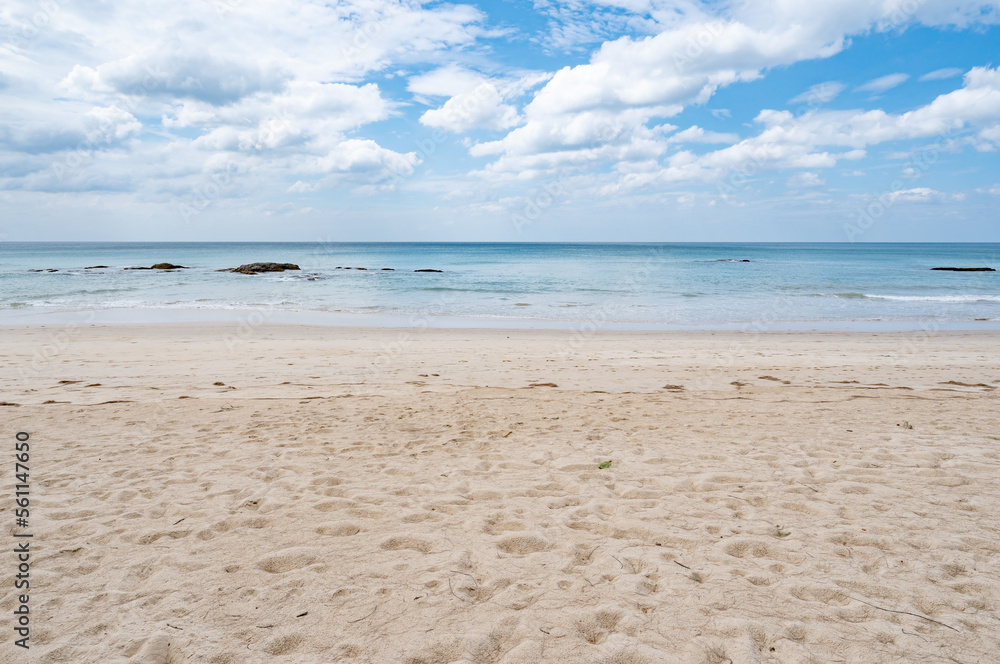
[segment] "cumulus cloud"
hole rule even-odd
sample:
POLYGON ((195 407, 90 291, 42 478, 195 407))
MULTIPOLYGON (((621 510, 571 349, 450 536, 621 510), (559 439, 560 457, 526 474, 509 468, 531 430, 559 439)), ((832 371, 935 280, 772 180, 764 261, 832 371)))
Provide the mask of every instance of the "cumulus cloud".
POLYGON ((483 82, 471 91, 453 96, 441 108, 428 111, 421 116, 420 121, 424 125, 441 128, 451 132, 462 133, 474 128, 501 130, 509 128, 518 123, 519 119, 517 111, 513 106, 503 103, 503 99, 495 86, 487 82, 483 82))
MULTIPOLYGON (((483 11, 471 5, 447 4, 432 6, 394 0, 346 0, 336 3, 308 0, 293 6, 268 1, 251 3, 152 0, 146 4, 59 5, 56 20, 50 20, 28 41, 11 42, 13 71, 5 66, 2 80, 24 81, 0 111, 0 163, 6 153, 52 155, 46 162, 21 158, 17 177, 2 186, 60 189, 71 179, 80 187, 105 182, 159 192, 184 192, 220 167, 238 173, 244 187, 295 177, 313 187, 386 182, 411 171, 420 160, 413 151, 392 149, 356 132, 398 113, 402 102, 387 100, 378 84, 363 80, 371 72, 435 59, 444 50, 467 47, 486 34, 483 11), (119 167, 92 155, 120 149, 122 171, 112 179, 107 171, 119 167), (53 180, 50 170, 68 160, 76 164, 60 183, 53 180)), ((4 8, 12 16, 33 16, 38 6, 27 0, 12 0, 4 8)), ((509 115, 484 121, 509 128, 509 115)))
MULTIPOLYGON (((547 163, 552 165, 617 154, 615 149, 601 150, 565 128, 571 125, 590 124, 595 116, 616 129, 606 132, 610 143, 620 143, 626 135, 646 146, 641 155, 647 159, 655 133, 649 122, 674 116, 690 105, 706 103, 719 88, 758 79, 767 68, 833 55, 844 49, 849 35, 873 29, 892 30, 911 23, 963 25, 972 20, 997 20, 997 8, 984 2, 930 0, 914 8, 902 0, 878 4, 857 0, 813 3, 745 3, 734 8, 728 21, 714 18, 696 4, 662 32, 641 38, 625 37, 604 43, 585 64, 561 68, 523 109, 524 123, 498 142, 474 148, 473 154, 503 154, 487 170, 525 170, 547 163), (568 156, 567 151, 580 151, 579 160, 568 156)), ((900 83, 899 75, 891 75, 869 89, 900 83)), ((828 95, 835 89, 829 86, 824 92, 828 95)))
POLYGON ((965 128, 988 125, 984 131, 990 136, 995 122, 1000 118, 1000 69, 975 68, 966 74, 964 87, 938 97, 927 105, 902 114, 890 114, 881 110, 865 111, 812 111, 797 117, 788 111, 763 110, 754 121, 763 127, 760 133, 728 147, 701 155, 682 150, 666 158, 662 168, 625 176, 621 181, 622 187, 633 188, 679 182, 724 182, 745 179, 755 174, 774 169, 811 169, 832 167, 839 162, 863 159, 869 146, 902 139, 934 138, 940 143, 947 142, 965 128))
POLYGON ((138 135, 142 129, 142 124, 130 113, 115 106, 93 108, 68 122, 57 125, 48 118, 36 118, 0 126, 0 145, 8 150, 30 154, 45 154, 68 150, 83 152, 109 149, 122 146, 126 141, 138 135))
POLYGON ((739 140, 739 135, 732 133, 723 133, 711 131, 707 131, 698 126, 693 126, 670 136, 667 140, 668 143, 732 143, 739 140))
POLYGON ((257 64, 216 57, 203 53, 186 54, 176 53, 158 53, 154 55, 130 56, 92 68, 79 65, 75 66, 64 82, 69 91, 79 94, 116 92, 114 93, 159 97, 169 99, 192 99, 216 105, 228 104, 258 92, 278 92, 289 79, 289 74, 270 67, 265 68, 257 64))
POLYGON ((817 187, 825 185, 827 183, 814 172, 803 172, 794 175, 787 180, 786 185, 790 188, 795 189, 817 187))
MULTIPOLYGON (((265 190, 294 196, 345 185, 369 193, 415 182, 422 155, 413 149, 422 133, 451 134, 483 165, 469 175, 462 166, 433 185, 451 194, 457 182, 523 182, 537 176, 575 177, 602 195, 678 182, 719 182, 733 173, 793 169, 788 186, 805 187, 822 181, 819 169, 864 157, 871 146, 890 141, 955 136, 956 149, 1000 150, 996 70, 982 67, 967 72, 961 88, 907 113, 893 114, 877 110, 827 111, 819 108, 845 91, 841 81, 820 82, 792 99, 792 112, 726 101, 733 109, 688 110, 708 103, 720 89, 762 79, 773 69, 834 56, 850 46, 852 37, 881 31, 891 36, 914 25, 964 27, 998 22, 997 3, 978 0, 824 0, 719 4, 705 0, 538 0, 532 6, 547 21, 542 29, 506 23, 502 16, 487 17, 490 4, 430 3, 395 0, 304 0, 300 3, 181 0, 138 3, 58 3, 58 13, 28 41, 17 29, 17 17, 33 16, 40 6, 33 0, 8 0, 0 14, 12 28, 0 79, 0 188, 55 191, 136 191, 159 201, 181 196, 223 172, 231 179, 222 196, 236 198, 265 190), (574 51, 545 71, 511 70, 511 52, 498 55, 500 35, 518 47, 554 38, 550 52, 574 51), (78 163, 57 178, 51 164, 78 163)), ((861 91, 881 93, 904 81, 906 74, 892 74, 861 85, 861 91)), ((943 68, 920 78, 941 81, 960 72, 943 68)), ((782 88, 772 105, 800 92, 782 88)), ((672 199, 685 206, 694 199, 672 192, 672 199)))
POLYGON ((549 75, 541 72, 524 72, 520 74, 501 78, 491 78, 479 73, 453 64, 409 78, 407 87, 419 102, 434 104, 429 98, 450 97, 441 106, 425 112, 419 119, 422 124, 456 133, 462 133, 475 129, 500 130, 508 129, 520 123, 520 117, 516 107, 511 102, 531 88, 548 79, 549 75))

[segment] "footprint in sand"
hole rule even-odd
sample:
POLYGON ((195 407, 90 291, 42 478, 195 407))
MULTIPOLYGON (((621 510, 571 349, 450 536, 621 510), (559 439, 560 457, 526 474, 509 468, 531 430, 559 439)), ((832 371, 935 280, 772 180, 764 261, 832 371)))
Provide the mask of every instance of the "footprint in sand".
POLYGON ((322 535, 334 536, 339 537, 352 536, 358 534, 362 530, 360 526, 354 523, 348 522, 339 522, 322 525, 316 528, 316 532, 322 535))
POLYGON ((497 547, 506 553, 521 555, 544 551, 551 548, 551 543, 547 540, 540 536, 532 534, 523 534, 504 538, 498 542, 497 547))
POLYGON ((300 548, 290 548, 272 554, 261 559, 256 563, 259 569, 272 574, 279 574, 302 568, 317 562, 319 558, 313 550, 300 548))
POLYGON ((427 553, 433 550, 433 542, 421 538, 406 536, 391 537, 380 544, 380 548, 386 550, 405 550, 405 549, 417 551, 423 553, 427 553))

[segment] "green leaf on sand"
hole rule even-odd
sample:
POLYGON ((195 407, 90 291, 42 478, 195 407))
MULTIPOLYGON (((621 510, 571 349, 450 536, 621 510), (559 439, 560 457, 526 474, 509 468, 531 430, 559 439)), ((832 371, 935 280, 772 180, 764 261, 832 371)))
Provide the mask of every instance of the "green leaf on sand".
POLYGON ((610 461, 605 461, 607 462, 600 463, 598 467, 600 469, 606 469, 610 467, 612 462, 610 461))

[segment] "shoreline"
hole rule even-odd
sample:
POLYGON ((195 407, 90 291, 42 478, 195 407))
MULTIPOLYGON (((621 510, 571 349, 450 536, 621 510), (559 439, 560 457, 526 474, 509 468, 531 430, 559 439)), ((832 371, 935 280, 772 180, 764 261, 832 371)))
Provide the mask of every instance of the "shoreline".
POLYGON ((370 313, 364 314, 309 310, 270 309, 259 307, 230 309, 170 308, 71 309, 42 312, 13 313, 22 309, 0 311, 0 328, 62 326, 183 324, 212 323, 258 326, 274 325, 387 329, 406 328, 442 329, 553 330, 597 332, 601 331, 696 332, 700 331, 775 332, 827 332, 843 331, 874 332, 957 331, 1000 330, 1000 319, 980 320, 957 319, 947 320, 862 320, 854 319, 799 321, 751 321, 711 324, 646 323, 614 322, 592 319, 571 320, 414 314, 370 313))

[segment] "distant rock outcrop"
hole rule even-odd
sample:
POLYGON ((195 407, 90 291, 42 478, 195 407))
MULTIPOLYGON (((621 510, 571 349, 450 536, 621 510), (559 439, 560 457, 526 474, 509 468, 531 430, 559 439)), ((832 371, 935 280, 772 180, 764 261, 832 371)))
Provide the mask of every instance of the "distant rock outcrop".
MULTIPOLYGON (((171 263, 158 263, 148 267, 135 267, 123 268, 127 270, 164 270, 189 269, 185 266, 179 265, 175 265, 171 263)), ((98 267, 108 267, 106 266, 95 266, 98 267)))
POLYGON ((985 267, 936 267, 930 269, 937 271, 969 272, 995 272, 995 268, 985 267))
POLYGON ((110 267, 106 265, 95 265, 97 266, 92 266, 86 267, 83 269, 102 269, 110 267))
POLYGON ((300 270, 300 266, 289 263, 283 263, 264 262, 260 263, 245 264, 238 267, 219 270, 221 272, 230 272, 251 275, 267 272, 283 272, 287 270, 300 270))
POLYGON ((414 272, 421 273, 442 273, 443 271, 444 270, 432 269, 416 269, 418 270, 414 270, 414 272))

